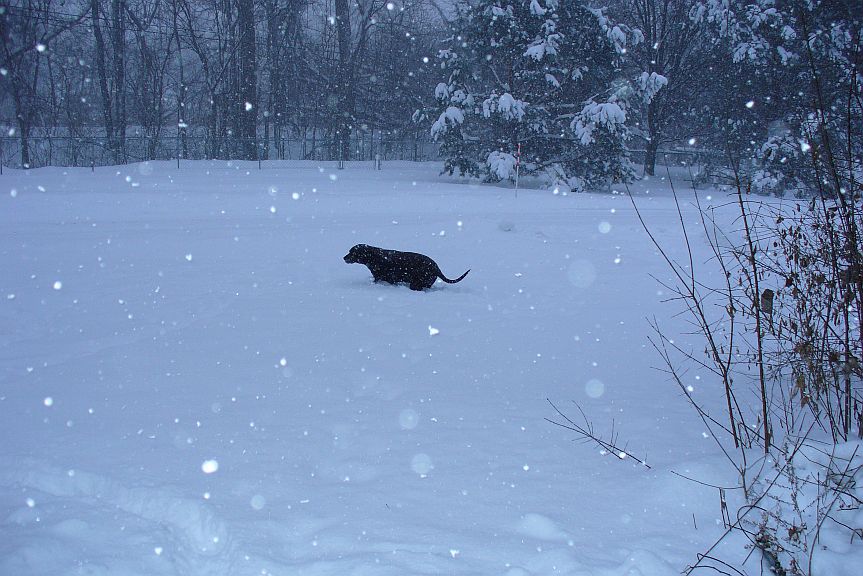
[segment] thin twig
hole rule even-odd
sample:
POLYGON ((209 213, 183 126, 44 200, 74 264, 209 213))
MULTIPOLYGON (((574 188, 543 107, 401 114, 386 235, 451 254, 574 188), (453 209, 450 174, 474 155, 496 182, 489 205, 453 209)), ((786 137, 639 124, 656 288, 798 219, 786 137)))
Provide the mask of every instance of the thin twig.
POLYGON ((610 440, 605 440, 594 431, 593 426, 582 409, 577 403, 573 402, 580 413, 585 424, 581 425, 575 422, 567 415, 563 412, 548 398, 548 402, 557 413, 565 422, 560 422, 549 418, 545 418, 546 421, 563 428, 575 432, 586 440, 594 442, 598 445, 605 451, 614 454, 617 458, 622 459, 631 458, 648 469, 652 468, 644 459, 634 455, 624 448, 620 448, 617 444, 616 435, 614 429, 614 424, 612 424, 612 430, 610 440))

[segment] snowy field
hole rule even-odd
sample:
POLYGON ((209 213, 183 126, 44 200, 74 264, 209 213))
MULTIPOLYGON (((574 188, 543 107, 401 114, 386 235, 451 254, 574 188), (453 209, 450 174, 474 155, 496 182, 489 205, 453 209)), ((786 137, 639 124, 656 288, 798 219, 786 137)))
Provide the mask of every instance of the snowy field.
MULTIPOLYGON (((673 472, 720 485, 735 482, 703 425, 659 367, 660 360, 648 342, 648 318, 657 317, 671 335, 689 330, 651 274, 667 279, 668 271, 640 226, 625 194, 556 195, 547 190, 486 186, 438 176, 439 164, 386 164, 380 172, 365 164, 336 170, 334 165, 213 163, 142 163, 118 168, 6 170, 0 182, 0 575, 182 575, 673 575, 692 563, 723 531, 717 490, 685 480, 673 472), (450 278, 472 269, 460 284, 437 284, 426 293, 372 282, 367 268, 341 260, 352 244, 362 243, 429 254, 450 278), (547 398, 575 417, 578 402, 600 433, 614 432, 652 467, 606 455, 543 419, 555 416, 547 398)), ((665 181, 638 182, 633 189, 653 230, 675 255, 683 256, 676 211, 665 181)), ((687 373, 700 400, 722 409, 708 373, 687 373)), ((708 260, 705 238, 695 235, 696 263, 708 260)))

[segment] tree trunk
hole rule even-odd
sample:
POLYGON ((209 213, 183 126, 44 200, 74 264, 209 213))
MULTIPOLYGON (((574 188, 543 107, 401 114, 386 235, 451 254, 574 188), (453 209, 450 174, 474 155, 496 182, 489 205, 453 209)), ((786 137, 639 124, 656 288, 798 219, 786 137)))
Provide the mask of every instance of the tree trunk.
POLYGON ((29 147, 30 135, 30 125, 22 119, 19 114, 19 127, 21 151, 21 160, 23 168, 29 168, 31 165, 30 151, 29 147))
MULTIPOLYGON (((22 167, 27 168, 31 167, 31 161, 29 145, 30 141, 30 131, 33 123, 32 118, 34 114, 33 107, 25 102, 23 93, 28 90, 26 83, 22 76, 21 67, 19 62, 19 68, 12 73, 12 93, 15 109, 21 148, 21 159, 22 167)), ((38 79, 38 64, 35 68, 38 79)))
POLYGON ((112 0, 112 31, 113 83, 111 89, 114 105, 115 123, 115 140, 113 144, 115 163, 125 163, 126 159, 125 141, 127 120, 126 116, 125 85, 125 14, 126 4, 125 0, 112 0))
POLYGON ((253 8, 253 0, 237 0, 237 22, 239 34, 238 45, 239 88, 238 92, 239 100, 239 120, 238 125, 241 142, 241 153, 245 159, 252 160, 257 159, 256 128, 257 124, 256 61, 255 26, 253 8))
POLYGON ((658 146, 658 141, 655 139, 651 139, 647 141, 644 163, 644 174, 650 176, 655 176, 655 168, 658 146))
POLYGON ((644 173, 648 176, 654 176, 657 153, 660 141, 660 135, 656 120, 655 102, 651 102, 648 106, 647 112, 648 134, 649 138, 646 145, 646 150, 644 164, 644 173))
POLYGON ((338 96, 336 134, 338 155, 340 160, 348 160, 350 152, 350 136, 354 109, 353 81, 351 66, 351 38, 350 5, 348 0, 335 0, 335 8, 337 37, 339 56, 338 76, 336 80, 336 86, 338 96))
POLYGON ((177 153, 184 159, 188 158, 188 143, 185 114, 185 103, 186 91, 185 74, 183 62, 182 46, 180 40, 177 5, 173 2, 173 31, 176 43, 177 51, 178 78, 179 84, 177 99, 177 127, 180 143, 180 149, 177 153))
POLYGON ((113 150, 114 134, 114 130, 112 100, 108 85, 107 67, 105 57, 106 50, 105 43, 101 28, 100 4, 99 0, 91 0, 92 23, 94 36, 96 45, 96 62, 100 94, 102 98, 103 105, 102 110, 107 146, 109 150, 113 150))

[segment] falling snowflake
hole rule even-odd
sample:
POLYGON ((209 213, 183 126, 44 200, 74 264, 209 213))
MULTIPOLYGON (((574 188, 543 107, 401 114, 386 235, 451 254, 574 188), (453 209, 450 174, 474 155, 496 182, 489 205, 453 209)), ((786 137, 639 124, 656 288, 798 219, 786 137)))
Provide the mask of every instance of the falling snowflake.
POLYGON ((585 393, 591 398, 595 399, 601 397, 604 393, 604 383, 597 379, 591 379, 586 383, 585 388, 585 393))
POLYGON ((265 507, 266 503, 266 498, 258 493, 251 498, 250 502, 250 506, 255 510, 261 510, 265 507))
POLYGON ((402 429, 409 430, 416 428, 419 422, 419 414, 415 410, 411 409, 405 409, 400 412, 399 417, 399 423, 402 429))
POLYGON ((434 467, 432 460, 426 453, 419 453, 412 458, 411 467, 414 472, 424 478, 434 467))

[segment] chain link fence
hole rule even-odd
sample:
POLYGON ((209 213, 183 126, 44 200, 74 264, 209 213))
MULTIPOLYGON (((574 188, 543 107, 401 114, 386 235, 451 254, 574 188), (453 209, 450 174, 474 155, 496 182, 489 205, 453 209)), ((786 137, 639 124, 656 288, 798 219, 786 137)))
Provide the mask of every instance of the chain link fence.
MULTIPOLYGON (((65 135, 45 135, 31 136, 28 140, 30 160, 27 168, 46 166, 91 167, 124 164, 153 160, 185 160, 237 159, 265 161, 286 160, 341 161, 341 143, 337 139, 319 134, 311 134, 303 138, 260 138, 250 142, 237 138, 224 139, 217 143, 211 138, 199 135, 148 137, 136 135, 126 137, 119 150, 109 145, 108 139, 100 135, 73 136, 65 135)), ((420 162, 439 160, 439 144, 417 135, 398 137, 377 132, 364 132, 351 137, 349 161, 386 161, 403 160, 420 162)), ((659 150, 656 159, 658 175, 666 168, 686 168, 700 182, 721 183, 729 178, 722 158, 714 151, 689 148, 659 150)), ((18 136, 0 136, 0 174, 3 167, 23 168, 21 140, 18 136)), ((644 164, 645 150, 633 149, 628 152, 632 161, 638 165, 644 164)))
MULTIPOLYGON (((321 135, 310 135, 304 138, 261 138, 248 142, 235 137, 218 143, 205 136, 164 136, 160 137, 126 136, 120 146, 110 144, 104 136, 39 135, 28 138, 29 161, 26 167, 56 166, 87 167, 123 164, 152 160, 208 160, 212 159, 341 161, 341 141, 321 135), (249 158, 249 150, 253 150, 253 157, 249 158)), ((425 138, 414 136, 396 137, 369 133, 351 138, 348 161, 389 161, 396 160, 423 161, 438 160, 440 145, 425 138)), ((21 137, 0 136, 0 165, 15 168, 23 168, 21 137)))

